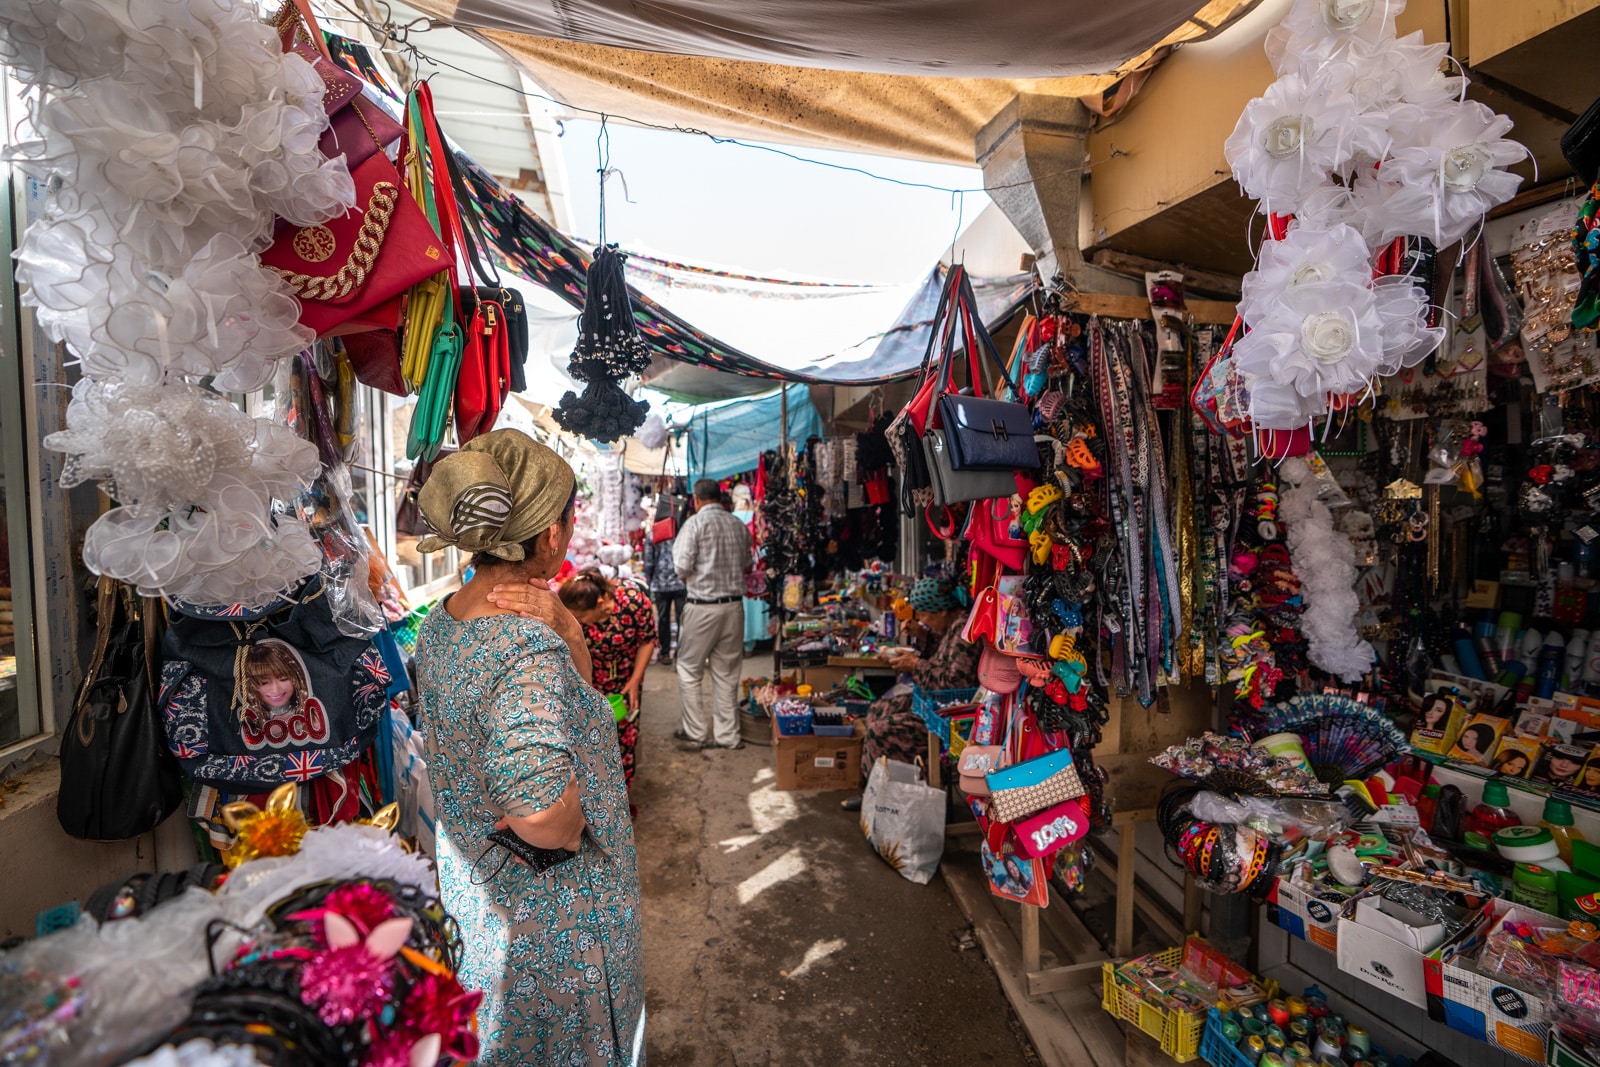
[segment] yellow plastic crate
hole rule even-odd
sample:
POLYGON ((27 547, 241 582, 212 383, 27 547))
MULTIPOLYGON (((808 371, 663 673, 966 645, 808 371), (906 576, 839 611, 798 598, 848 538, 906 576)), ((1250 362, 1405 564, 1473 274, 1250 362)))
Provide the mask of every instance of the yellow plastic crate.
MULTIPOLYGON (((1108 962, 1103 965, 1103 1008, 1116 1018, 1130 1023, 1158 1041, 1163 1052, 1179 1063, 1186 1063, 1197 1058, 1207 1014, 1206 1010, 1188 1012, 1168 1010, 1147 1003, 1132 989, 1116 981, 1116 964, 1108 962)), ((1155 955, 1164 966, 1177 970, 1182 963, 1183 951, 1180 946, 1155 955)))

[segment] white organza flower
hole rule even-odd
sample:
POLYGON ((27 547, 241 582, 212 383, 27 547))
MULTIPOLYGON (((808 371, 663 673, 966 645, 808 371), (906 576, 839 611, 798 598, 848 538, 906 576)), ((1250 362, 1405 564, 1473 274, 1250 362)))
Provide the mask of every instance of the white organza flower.
POLYGON ((1275 81, 1262 96, 1250 101, 1225 146, 1225 154, 1241 187, 1269 213, 1292 214, 1350 162, 1360 142, 1365 142, 1370 123, 1364 121, 1348 91, 1339 87, 1349 79, 1323 71, 1309 81, 1291 73, 1275 81))
POLYGON ((1396 16, 1404 10, 1406 0, 1296 0, 1283 22, 1267 33, 1266 50, 1277 73, 1309 73, 1320 63, 1341 56, 1348 49, 1359 44, 1375 45, 1394 38, 1396 16))
POLYGON ((1377 170, 1374 182, 1362 196, 1362 210, 1368 215, 1362 230, 1379 244, 1399 236, 1424 235, 1443 248, 1473 232, 1487 211, 1512 199, 1522 179, 1505 169, 1529 156, 1526 147, 1504 137, 1513 128, 1512 120, 1475 101, 1449 101, 1434 108, 1408 105, 1394 109, 1391 128, 1396 148, 1377 170))
POLYGON ((1425 290, 1415 283, 1415 279, 1405 275, 1391 275, 1374 279, 1371 284, 1383 339, 1384 357, 1377 373, 1387 375, 1417 365, 1436 350, 1443 341, 1446 331, 1443 326, 1429 326, 1431 309, 1425 290))
POLYGON ((67 454, 61 479, 64 487, 94 480, 135 518, 158 516, 192 501, 220 478, 243 486, 264 500, 286 499, 300 492, 320 470, 316 448, 284 427, 247 415, 222 395, 187 382, 170 381, 157 385, 102 384, 86 378, 75 385, 66 413, 67 429, 46 436, 44 446, 67 454))
POLYGON ((1339 224, 1325 228, 1314 227, 1296 220, 1289 228, 1283 240, 1264 241, 1256 268, 1242 279, 1239 314, 1253 329, 1266 322, 1281 309, 1289 291, 1296 287, 1345 281, 1361 284, 1371 275, 1371 251, 1359 233, 1350 226, 1339 224))
POLYGON ((1384 361, 1383 337, 1375 301, 1367 280, 1336 277, 1329 280, 1309 281, 1284 286, 1274 295, 1252 290, 1242 301, 1271 308, 1234 347, 1234 359, 1251 381, 1253 416, 1259 380, 1293 387, 1296 392, 1326 409, 1326 395, 1364 391, 1384 361))

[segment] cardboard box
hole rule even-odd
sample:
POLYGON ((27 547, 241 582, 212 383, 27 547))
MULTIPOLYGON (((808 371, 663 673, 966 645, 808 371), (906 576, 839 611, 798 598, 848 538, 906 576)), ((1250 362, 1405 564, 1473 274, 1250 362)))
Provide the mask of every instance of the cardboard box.
POLYGON ((858 789, 861 783, 861 757, 865 726, 857 721, 853 737, 781 736, 773 724, 773 747, 777 789, 784 791, 858 789))
MULTIPOLYGON (((1545 995, 1515 986, 1495 976, 1480 974, 1465 953, 1447 953, 1441 961, 1442 1021, 1452 1028, 1518 1057, 1543 1064, 1550 1027, 1548 1002, 1545 995)), ((1482 928, 1480 934, 1503 921, 1530 921, 1542 926, 1558 926, 1559 920, 1520 906, 1503 907, 1482 928)))
POLYGON ((1338 968, 1416 1007, 1428 1009, 1430 994, 1440 997, 1440 957, 1449 955, 1454 944, 1481 929, 1481 924, 1469 923, 1455 941, 1446 941, 1442 924, 1412 925, 1382 911, 1377 896, 1360 896, 1347 905, 1338 924, 1336 957, 1338 968))
POLYGON ((1339 915, 1348 898, 1331 890, 1320 889, 1305 881, 1305 864, 1297 864, 1292 874, 1279 879, 1275 891, 1277 910, 1277 925, 1289 933, 1330 952, 1337 951, 1339 915))

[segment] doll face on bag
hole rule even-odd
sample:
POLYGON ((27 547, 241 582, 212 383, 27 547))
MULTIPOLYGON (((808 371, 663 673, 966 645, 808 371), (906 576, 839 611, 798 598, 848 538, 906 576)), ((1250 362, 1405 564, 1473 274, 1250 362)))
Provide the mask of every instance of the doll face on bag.
POLYGON ((288 708, 293 700, 295 689, 295 682, 289 677, 275 677, 256 683, 257 694, 263 705, 275 712, 288 708))

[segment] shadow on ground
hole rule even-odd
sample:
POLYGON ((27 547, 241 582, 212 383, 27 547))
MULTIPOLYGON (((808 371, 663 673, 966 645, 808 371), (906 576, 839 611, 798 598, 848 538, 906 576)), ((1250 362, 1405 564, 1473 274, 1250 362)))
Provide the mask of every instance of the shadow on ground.
MULTIPOLYGON (((841 793, 785 793, 774 790, 770 747, 747 745, 742 751, 678 752, 669 737, 679 720, 676 677, 671 668, 654 666, 647 677, 635 793, 637 846, 643 889, 648 1061, 652 1067, 955 1064, 1025 1065, 1036 1062, 983 955, 972 943, 967 923, 939 878, 924 887, 902 880, 865 845, 855 815, 840 810, 841 793)), ((771 660, 748 660, 747 675, 764 673, 771 660)))

